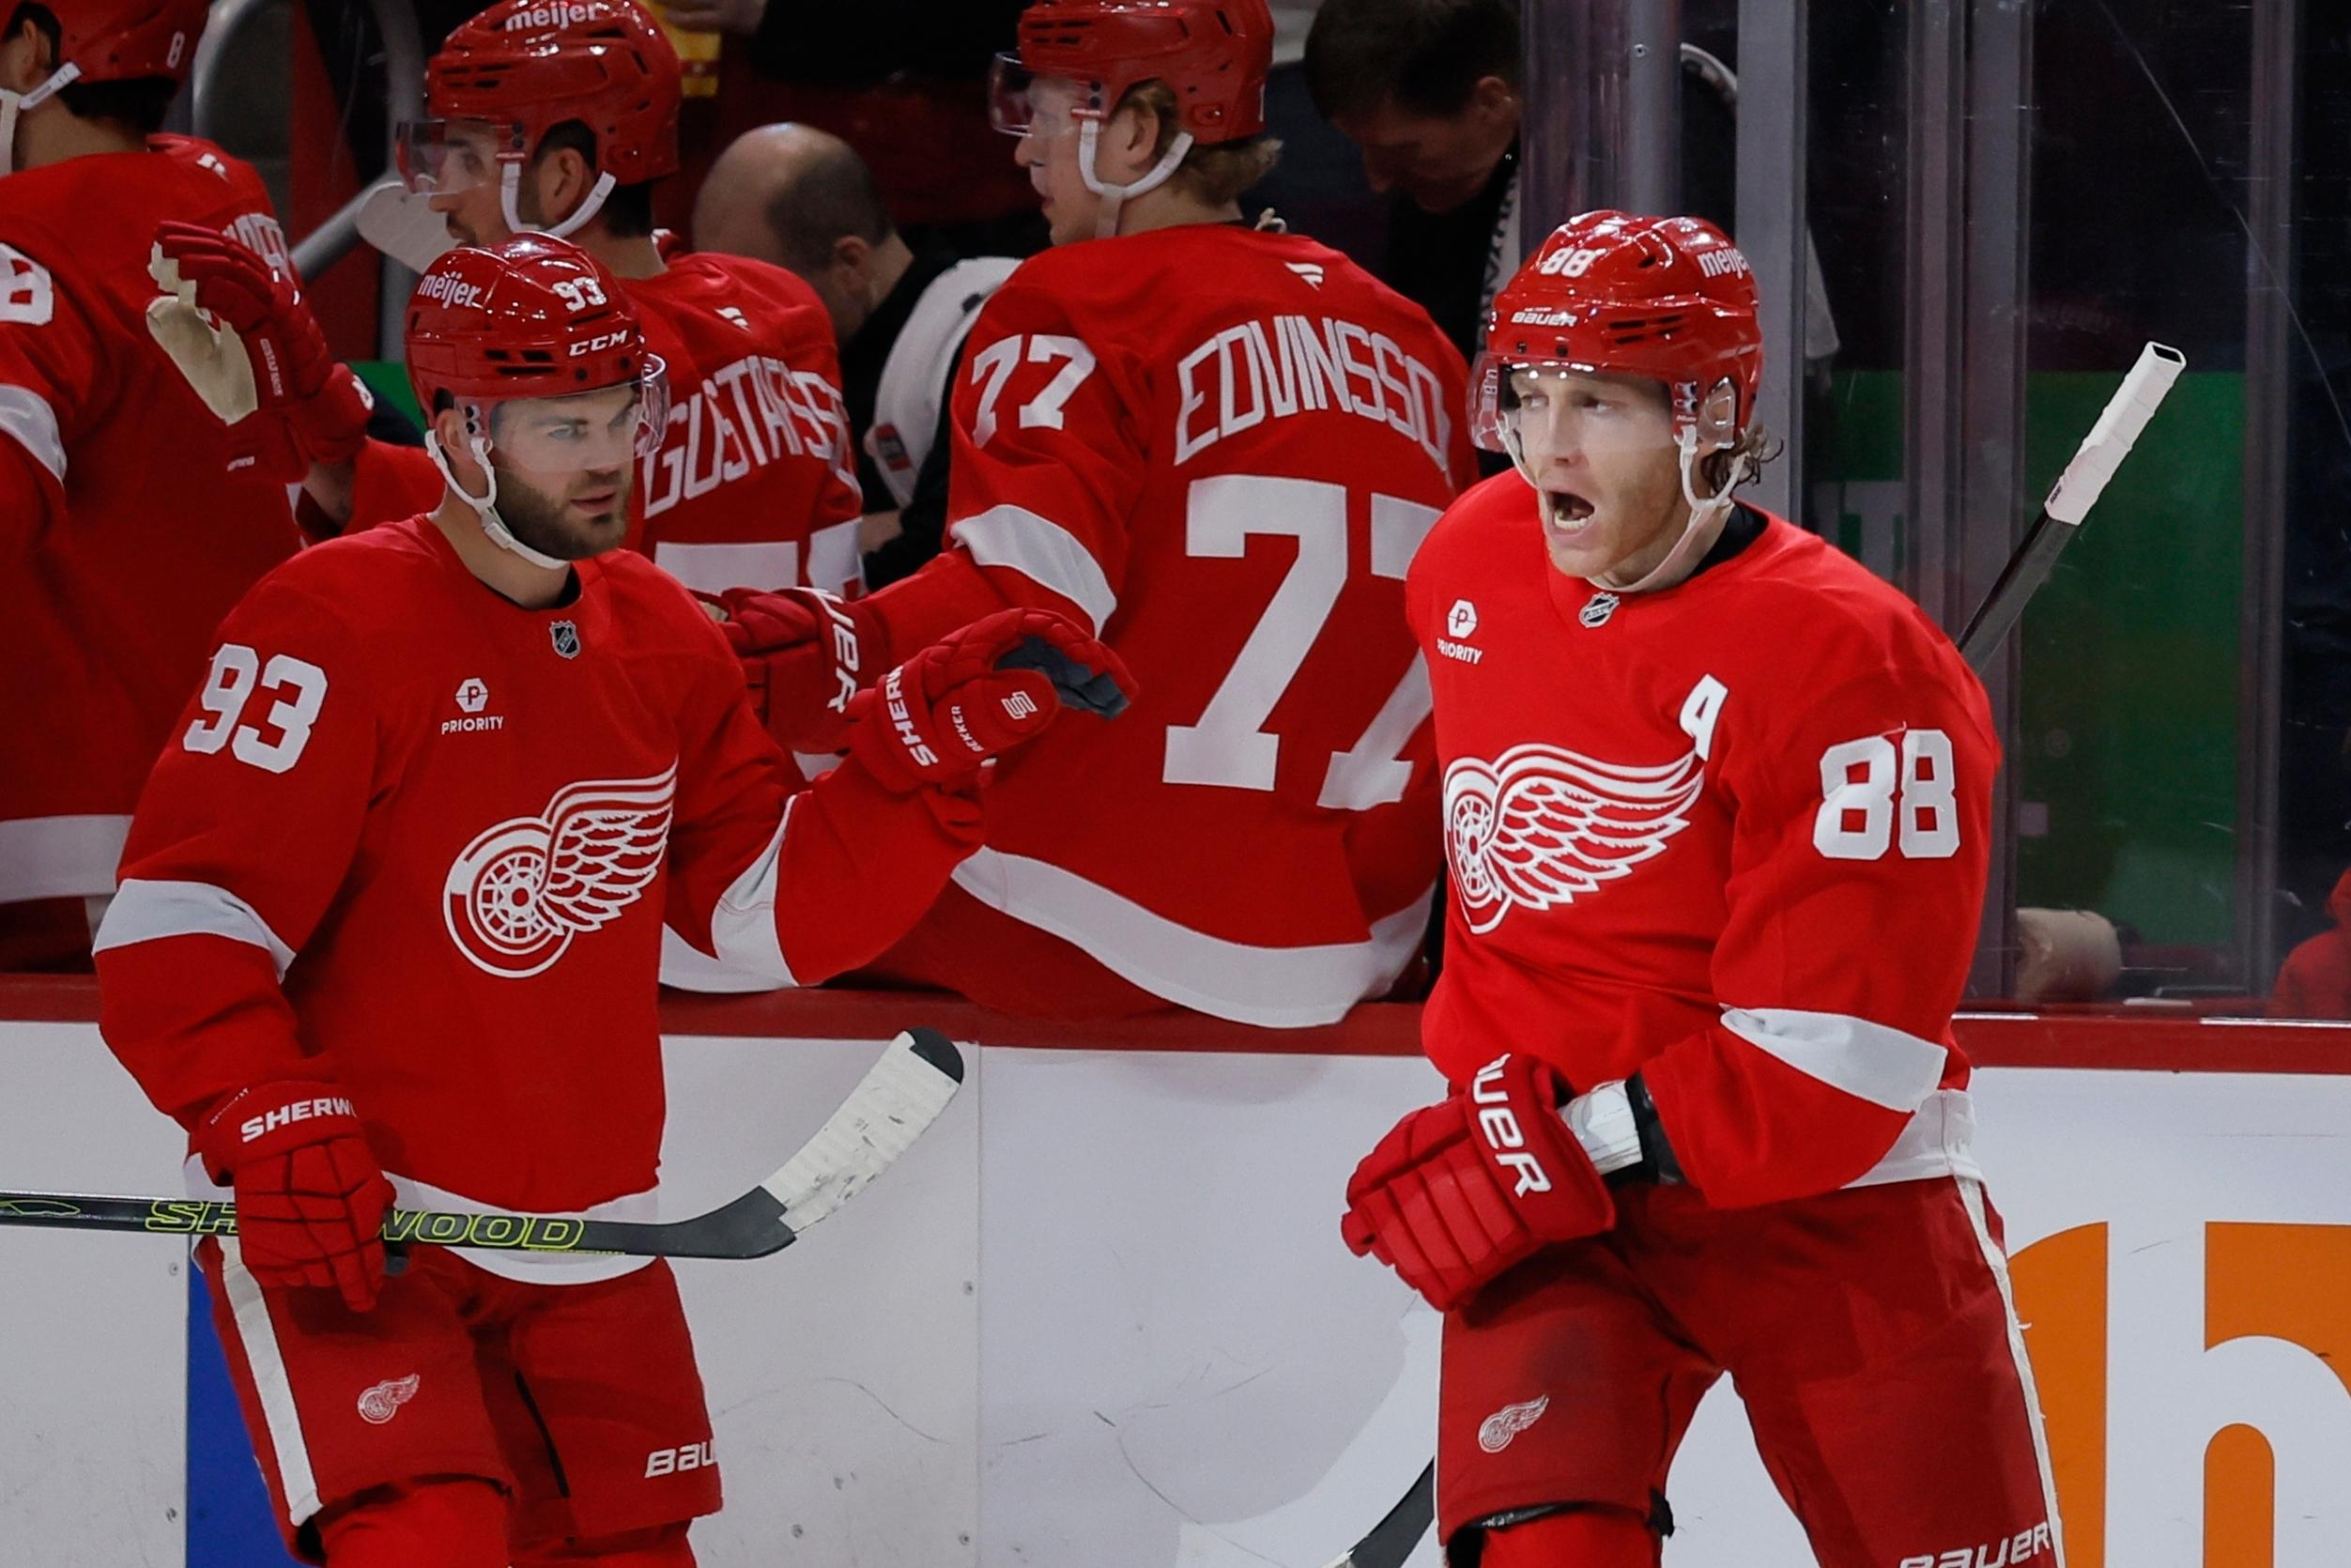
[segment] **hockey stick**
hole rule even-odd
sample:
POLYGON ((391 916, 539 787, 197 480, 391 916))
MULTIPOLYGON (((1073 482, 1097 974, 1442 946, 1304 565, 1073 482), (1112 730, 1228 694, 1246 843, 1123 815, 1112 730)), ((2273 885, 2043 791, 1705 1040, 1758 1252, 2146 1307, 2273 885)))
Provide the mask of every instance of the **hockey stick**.
MULTIPOLYGON (((597 1253, 666 1257, 749 1258, 775 1253, 844 1204, 892 1164, 942 1113, 962 1082, 963 1063, 957 1047, 937 1031, 916 1027, 899 1035, 831 1117, 777 1172, 745 1194, 708 1213, 670 1222, 637 1222, 522 1214, 395 1210, 388 1214, 381 1233, 384 1241, 554 1253, 597 1253)), ((0 1191, 0 1224, 196 1236, 236 1234, 234 1204, 201 1200, 0 1191)))
POLYGON ((1434 1463, 1432 1459, 1388 1514, 1350 1551, 1331 1563, 1329 1568, 1402 1568, 1435 1522, 1434 1463))
POLYGON ((1963 657, 1980 675, 2032 597, 2048 578, 2054 564, 2184 368, 2184 356, 2176 349, 2150 341, 2050 492, 2026 534, 1957 641, 1963 657))

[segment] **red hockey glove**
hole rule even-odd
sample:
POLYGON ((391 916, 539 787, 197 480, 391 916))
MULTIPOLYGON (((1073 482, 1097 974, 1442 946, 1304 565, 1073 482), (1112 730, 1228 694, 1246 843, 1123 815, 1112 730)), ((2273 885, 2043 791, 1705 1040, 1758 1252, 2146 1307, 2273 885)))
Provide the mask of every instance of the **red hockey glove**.
POLYGON ((840 751, 848 745, 850 700, 886 670, 886 638, 868 605, 806 588, 771 592, 733 588, 718 597, 728 616, 722 627, 744 668, 753 702, 774 738, 788 750, 802 752, 840 751))
POLYGON ((849 750, 885 789, 904 794, 925 787, 952 787, 973 780, 986 763, 1045 730, 1065 704, 1111 716, 1125 707, 1132 682, 1116 653, 1061 616, 1047 611, 1008 608, 952 634, 892 670, 880 686, 852 700, 849 750))
POLYGON ((310 461, 331 464, 350 460, 363 442, 373 401, 353 373, 334 359, 316 322, 291 278, 280 276, 259 254, 205 225, 168 221, 159 225, 155 243, 163 259, 177 267, 179 279, 194 287, 194 303, 236 332, 248 358, 258 411, 284 420, 300 450, 310 461))
POLYGON ((233 1184, 242 1261, 259 1282, 279 1286, 334 1287, 355 1313, 372 1308, 382 1284, 386 1259, 378 1234, 394 1194, 364 1140, 351 1102, 337 1086, 319 1082, 279 1082, 242 1090, 219 1106, 194 1133, 194 1150, 214 1180, 233 1184))
POLYGON ((1479 1071, 1468 1092, 1408 1114, 1358 1167, 1349 1184, 1342 1235, 1356 1255, 1375 1254, 1441 1312, 1453 1310, 1496 1278, 1546 1246, 1597 1235, 1615 1223, 1615 1208, 1602 1177, 1560 1115, 1568 1085, 1553 1069, 1530 1057, 1513 1053, 1479 1071))

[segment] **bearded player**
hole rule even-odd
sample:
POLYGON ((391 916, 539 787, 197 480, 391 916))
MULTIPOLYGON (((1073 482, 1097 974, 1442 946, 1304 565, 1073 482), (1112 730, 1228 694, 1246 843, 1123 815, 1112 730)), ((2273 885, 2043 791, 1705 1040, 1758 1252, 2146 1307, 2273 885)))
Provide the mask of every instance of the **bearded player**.
POLYGON ((291 272, 290 255, 258 176, 208 143, 157 132, 193 59, 207 10, 204 0, 0 0, 0 665, 9 672, 8 721, 0 746, 0 968, 87 966, 93 914, 114 888, 114 872, 137 792, 204 665, 213 629, 240 594, 300 545, 283 483, 309 466, 303 448, 346 456, 361 441, 368 408, 353 379, 329 359, 284 368, 310 395, 301 422, 264 446, 223 428, 175 375, 148 331, 149 246, 160 221, 186 222, 261 271, 291 272))
POLYGON ((690 594, 622 542, 639 451, 662 427, 662 379, 617 280, 567 241, 527 238, 450 252, 422 279, 407 317, 407 365, 447 485, 436 511, 308 549, 265 578, 223 624, 209 672, 140 802, 115 900, 97 940, 104 1036, 156 1105, 183 1124, 203 1177, 234 1190, 239 1233, 198 1251, 248 1423, 291 1549, 330 1568, 482 1568, 581 1562, 663 1568, 692 1563, 686 1522, 720 1506, 716 1471, 658 1454, 707 1456, 711 1428, 670 1271, 662 1262, 419 1250, 389 1279, 377 1233, 388 1204, 651 1219, 664 1113, 654 977, 665 923, 712 961, 768 987, 813 981, 866 961, 912 924, 978 839, 977 779, 991 758, 1036 735, 1062 705, 1044 669, 1100 671, 1088 694, 1109 704, 1113 655, 1049 615, 1007 612, 915 655, 858 706, 846 761, 805 792, 746 704, 739 664, 690 594))
POLYGON ((1109 745, 1068 728, 1006 768, 988 798, 988 839, 922 926, 873 969, 878 978, 944 987, 1029 1017, 1112 1017, 1177 1005, 1263 1026, 1320 1024, 1386 990, 1418 951, 1437 865, 1425 674, 1402 622, 1403 573, 1421 537, 1473 469, 1455 398, 1463 369, 1425 315, 1330 250, 1303 238, 1243 226, 1237 197, 1272 163, 1261 105, 1273 35, 1264 0, 1038 0, 1021 18, 1019 55, 997 77, 997 114, 1043 199, 1056 248, 1023 263, 985 306, 967 341, 956 387, 946 551, 921 571, 858 602, 733 594, 734 624, 778 733, 802 750, 829 746, 849 696, 928 639, 1010 605, 1052 607, 1096 630, 1134 667, 1143 696, 1109 745))
MULTIPOLYGON (((668 37, 634 0, 502 0, 456 28, 428 64, 425 118, 401 127, 400 163, 406 182, 441 214, 454 241, 477 245, 529 232, 569 238, 622 281, 654 353, 668 363, 673 402, 657 447, 642 458, 628 544, 694 588, 811 586, 853 593, 864 581, 855 524, 862 508, 830 317, 811 287, 786 269, 745 258, 697 254, 665 258, 653 237, 653 182, 677 171, 682 69, 668 37)), ((347 485, 348 527, 407 514, 401 502, 438 494, 439 478, 411 450, 371 444, 349 475, 320 474, 313 494, 333 502, 347 485)))
POLYGON ((1734 500, 1764 440, 1753 416, 1762 352, 1748 263, 1703 222, 1595 212, 1560 228, 1498 296, 1473 385, 1479 435, 1514 461, 1448 512, 1410 569, 1406 605, 1432 671, 1452 884, 1446 966, 1423 1018, 1425 1048, 1457 1093, 1406 1118, 1354 1173, 1344 1231, 1446 1314, 1437 1467, 1438 1521, 1452 1563, 1498 1568, 1653 1568, 1670 1523, 1666 1477, 1699 1395, 1727 1373, 1744 1396, 1765 1463, 1826 1568, 2062 1560, 2048 1458, 1994 1215, 1970 1151, 1969 1068, 1951 1033, 1983 902, 1996 744, 1984 692, 1952 646, 1913 604, 1818 539, 1734 500))

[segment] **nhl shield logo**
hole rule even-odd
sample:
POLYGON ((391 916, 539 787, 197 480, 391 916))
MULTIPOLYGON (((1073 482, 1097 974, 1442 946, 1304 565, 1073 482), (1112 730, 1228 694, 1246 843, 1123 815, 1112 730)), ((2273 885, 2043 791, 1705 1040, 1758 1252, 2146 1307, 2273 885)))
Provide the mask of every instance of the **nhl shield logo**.
POLYGON ((566 659, 576 658, 580 651, 581 645, 576 622, 568 620, 558 620, 550 623, 550 634, 555 653, 566 659))
POLYGON ((1597 628, 1604 625, 1609 621, 1621 603, 1620 598, 1613 593, 1603 592, 1594 595, 1580 611, 1578 617, 1579 623, 1586 628, 1597 628))

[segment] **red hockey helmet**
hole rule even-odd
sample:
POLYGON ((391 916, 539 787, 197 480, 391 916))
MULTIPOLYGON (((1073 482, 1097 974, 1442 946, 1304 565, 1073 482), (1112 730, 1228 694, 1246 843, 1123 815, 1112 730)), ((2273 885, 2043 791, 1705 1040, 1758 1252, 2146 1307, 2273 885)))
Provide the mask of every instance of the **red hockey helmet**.
POLYGON ((1177 97, 1179 127, 1198 145, 1214 145, 1261 134, 1266 127, 1264 101, 1274 32, 1267 0, 1034 0, 1019 18, 1017 55, 1000 56, 991 87, 991 115, 998 129, 1022 134, 1029 128, 1025 85, 1034 77, 1075 81, 1083 91, 1078 115, 1105 118, 1131 87, 1154 80, 1164 83, 1177 97))
POLYGON ((1749 263, 1722 232, 1700 219, 1636 216, 1606 209, 1578 216, 1558 228, 1495 298, 1482 351, 1471 380, 1473 435, 1482 447, 1503 452, 1509 373, 1529 365, 1649 377, 1669 385, 1677 426, 1693 423, 1703 398, 1727 377, 1736 391, 1735 428, 1744 430, 1752 416, 1763 365, 1755 282, 1749 263))
POLYGON ((612 184, 633 186, 678 169, 677 128, 682 96, 681 69, 675 51, 657 24, 632 0, 501 0, 453 30, 427 67, 427 118, 401 127, 401 171, 413 190, 442 189, 451 179, 445 158, 453 127, 489 128, 496 159, 518 168, 555 126, 576 119, 593 134, 598 170, 612 184))
POLYGON ((207 19, 209 0, 42 0, 45 7, 56 20, 60 30, 59 68, 72 69, 68 80, 92 83, 158 78, 185 83, 207 19))
POLYGON ((567 561, 524 544, 499 513, 499 475, 492 447, 507 452, 510 466, 540 474, 577 475, 619 469, 617 495, 626 496, 637 460, 655 452, 668 422, 668 387, 661 361, 647 351, 635 311, 616 277, 579 248, 551 236, 517 235, 488 246, 454 248, 435 261, 419 284, 407 313, 406 344, 411 385, 428 419, 426 446, 453 493, 475 509, 489 540, 542 568, 561 568, 567 561), (478 495, 468 488, 438 436, 436 405, 445 393, 465 416, 465 446, 481 470, 485 488, 478 495), (497 418, 504 404, 519 405, 512 420, 497 418), (609 392, 625 388, 630 395, 616 401, 609 392))
MULTIPOLYGON (((405 331, 408 374, 420 405, 430 419, 438 394, 445 392, 461 405, 478 406, 510 400, 558 397, 625 384, 652 387, 661 382, 662 362, 647 351, 636 313, 617 278, 585 252, 561 239, 526 234, 484 247, 458 247, 440 256, 419 283, 409 304, 405 331)), ((666 417, 649 421, 656 431, 666 423, 666 417)))

